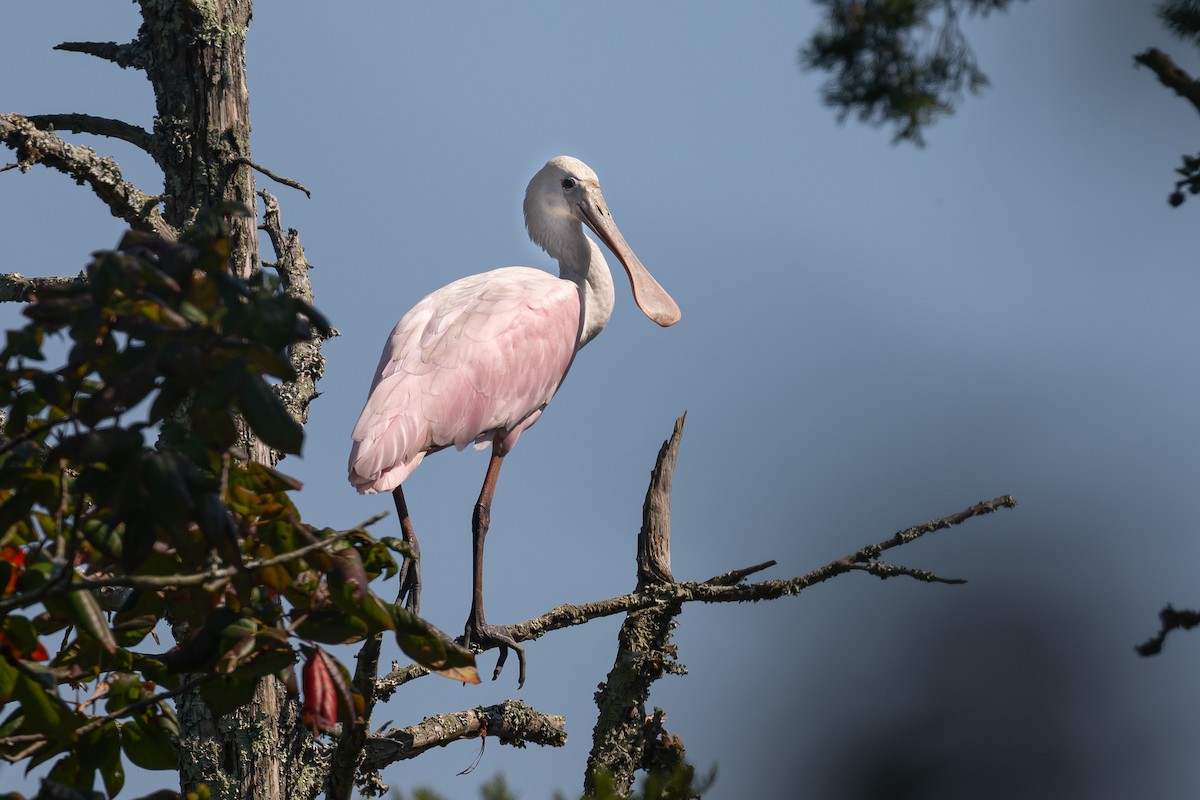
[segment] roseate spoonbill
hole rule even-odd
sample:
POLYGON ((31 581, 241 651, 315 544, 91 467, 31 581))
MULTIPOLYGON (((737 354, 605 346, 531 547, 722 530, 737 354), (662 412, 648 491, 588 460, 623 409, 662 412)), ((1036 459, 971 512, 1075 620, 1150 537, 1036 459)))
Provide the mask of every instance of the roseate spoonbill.
POLYGON ((528 267, 508 267, 460 279, 426 296, 398 322, 384 348, 364 408, 352 434, 348 479, 360 493, 392 492, 404 536, 418 556, 405 560, 401 573, 401 594, 410 610, 419 610, 419 550, 401 484, 428 454, 453 445, 459 450, 474 442, 479 450, 491 443, 492 453, 473 516, 473 597, 464 635, 465 644, 501 648, 493 679, 499 675, 511 647, 519 660, 519 687, 525 681, 524 651, 503 628, 486 624, 482 588, 484 543, 490 520, 490 507, 503 459, 551 400, 573 362, 576 353, 606 326, 614 305, 613 280, 600 248, 581 229, 586 224, 626 267, 636 303, 650 319, 664 328, 680 320, 680 308, 638 260, 613 222, 594 171, 576 158, 561 156, 550 160, 529 182, 524 201, 525 222, 531 240, 559 262, 559 277, 528 267))

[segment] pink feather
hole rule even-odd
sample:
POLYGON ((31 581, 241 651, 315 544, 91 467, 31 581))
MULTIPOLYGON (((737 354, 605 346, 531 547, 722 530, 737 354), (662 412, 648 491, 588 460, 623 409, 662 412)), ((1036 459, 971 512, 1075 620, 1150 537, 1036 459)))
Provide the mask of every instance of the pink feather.
POLYGON ((473 442, 483 446, 498 436, 504 452, 513 447, 522 431, 532 425, 558 389, 578 349, 581 306, 577 284, 535 269, 511 266, 458 280, 426 296, 398 322, 385 346, 364 408, 353 431, 348 477, 359 493, 389 492, 402 483, 428 453, 453 445, 460 450, 473 442))

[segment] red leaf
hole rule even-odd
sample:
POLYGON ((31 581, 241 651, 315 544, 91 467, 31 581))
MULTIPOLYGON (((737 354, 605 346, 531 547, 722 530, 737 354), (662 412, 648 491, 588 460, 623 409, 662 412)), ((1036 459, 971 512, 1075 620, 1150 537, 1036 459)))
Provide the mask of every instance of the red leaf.
POLYGON ((32 651, 23 650, 14 643, 11 638, 4 633, 0 631, 0 650, 10 655, 15 658, 37 661, 47 661, 49 657, 47 651, 41 642, 36 642, 32 651))
POLYGON ((8 576, 7 584, 4 589, 3 594, 7 595, 15 592, 17 579, 21 573, 25 558, 25 551, 11 545, 0 548, 0 559, 10 565, 10 570, 8 576))
POLYGON ((330 729, 337 723, 337 692, 324 651, 320 648, 315 648, 309 656, 303 669, 303 720, 314 736, 330 729))

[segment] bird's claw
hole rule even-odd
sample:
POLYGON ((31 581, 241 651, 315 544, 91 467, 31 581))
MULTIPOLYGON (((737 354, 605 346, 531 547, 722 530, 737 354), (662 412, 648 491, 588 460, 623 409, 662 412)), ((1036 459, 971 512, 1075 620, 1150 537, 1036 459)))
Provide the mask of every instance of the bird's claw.
POLYGON ((516 652, 518 663, 518 689, 522 688, 526 678, 526 663, 524 650, 508 632, 506 627, 489 625, 485 623, 468 621, 461 641, 467 648, 479 653, 495 646, 500 651, 492 678, 493 682, 499 677, 507 660, 510 649, 516 652))
POLYGON ((399 570, 399 586, 396 603, 402 605, 405 609, 415 615, 419 613, 421 583, 419 557, 415 558, 405 557, 399 570))

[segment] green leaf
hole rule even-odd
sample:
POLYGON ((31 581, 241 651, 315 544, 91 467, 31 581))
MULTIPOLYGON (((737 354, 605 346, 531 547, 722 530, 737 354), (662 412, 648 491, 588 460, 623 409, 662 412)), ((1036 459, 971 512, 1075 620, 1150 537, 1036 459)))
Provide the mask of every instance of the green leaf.
POLYGON ((258 437, 269 446, 284 453, 299 454, 303 443, 303 429, 288 412, 280 400, 260 375, 248 374, 243 378, 239 399, 240 407, 250 426, 258 437))
POLYGON ((117 647, 112 631, 108 625, 98 601, 90 590, 75 590, 67 594, 67 600, 72 612, 72 618, 76 625, 94 639, 110 654, 116 653, 117 647))
POLYGON ((0 659, 0 707, 2 707, 10 701, 13 697, 16 684, 21 674, 16 667, 9 663, 7 659, 0 659))
POLYGON ((24 358, 35 361, 43 361, 44 357, 41 351, 43 336, 41 329, 29 326, 18 330, 7 330, 7 344, 0 354, 0 358, 6 361, 16 358, 24 358))
POLYGON ((114 797, 120 792, 124 785, 125 781, 125 773, 123 765, 119 756, 119 749, 118 754, 115 760, 104 765, 100 769, 101 776, 104 783, 106 791, 110 799, 114 797))
POLYGON ((341 644, 359 641, 371 633, 365 621, 360 618, 347 615, 339 610, 331 610, 311 612, 295 629, 296 634, 302 638, 328 644, 341 644))
POLYGON ((112 427, 88 432, 64 438, 47 456, 47 462, 52 463, 59 459, 65 459, 78 463, 110 462, 127 458, 142 448, 144 440, 140 431, 117 427, 112 427))
POLYGON ((15 614, 11 614, 0 620, 0 631, 10 648, 18 654, 32 654, 38 645, 38 634, 32 621, 25 617, 15 614))
POLYGON ((455 680, 471 683, 479 683, 474 654, 428 622, 403 608, 394 604, 389 607, 394 618, 397 643, 406 654, 419 664, 436 673, 455 680))
POLYGON ((124 773, 121 765, 120 752, 120 732, 115 722, 108 722, 85 735, 74 748, 81 766, 89 775, 86 788, 90 788, 92 784, 92 776, 96 771, 100 772, 110 797, 120 790, 124 782, 124 773))
POLYGON ((250 702, 259 679, 249 679, 227 678, 222 677, 203 683, 200 688, 200 692, 213 715, 217 717, 233 712, 250 702))
POLYGON ((124 723, 121 729, 121 748, 132 763, 144 769, 155 770, 174 770, 178 768, 178 757, 169 732, 159 722, 159 717, 133 719, 124 723))
MULTIPOLYGON (((24 732, 48 734, 54 736, 62 735, 75 727, 76 716, 56 694, 56 681, 46 669, 33 665, 25 664, 29 672, 20 674, 15 683, 13 693, 20 703, 26 721, 22 726, 24 732)), ((54 756, 52 751, 48 757, 54 756)))

